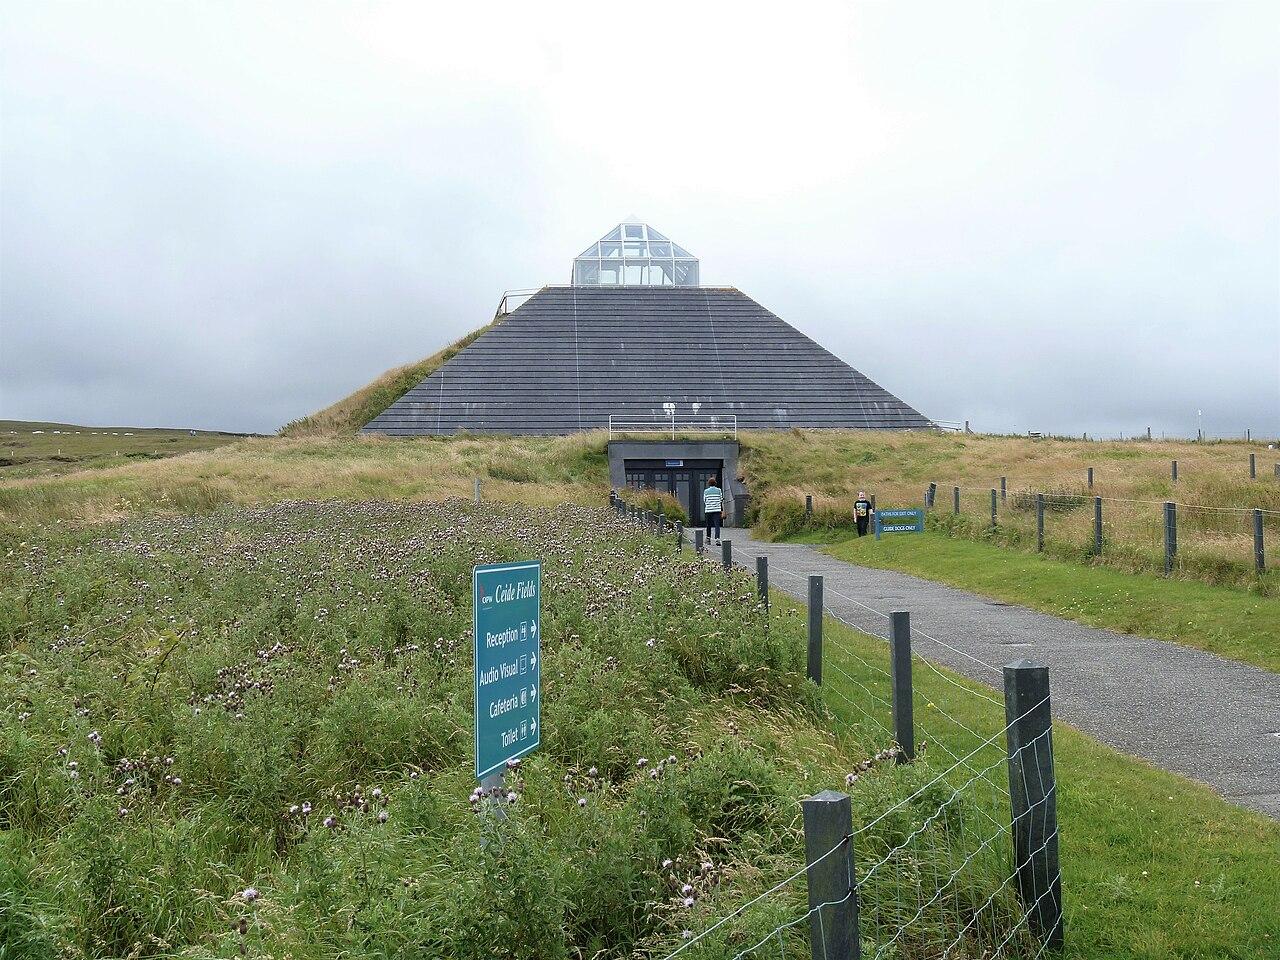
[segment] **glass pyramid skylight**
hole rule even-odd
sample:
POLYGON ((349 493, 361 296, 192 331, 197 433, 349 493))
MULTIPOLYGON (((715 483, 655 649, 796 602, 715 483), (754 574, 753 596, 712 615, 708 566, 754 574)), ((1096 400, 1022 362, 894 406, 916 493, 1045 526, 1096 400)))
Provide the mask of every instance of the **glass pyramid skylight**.
POLYGON ((620 224, 574 259, 572 281, 574 285, 652 286, 699 286, 699 261, 689 252, 646 224, 635 220, 628 220, 620 224))

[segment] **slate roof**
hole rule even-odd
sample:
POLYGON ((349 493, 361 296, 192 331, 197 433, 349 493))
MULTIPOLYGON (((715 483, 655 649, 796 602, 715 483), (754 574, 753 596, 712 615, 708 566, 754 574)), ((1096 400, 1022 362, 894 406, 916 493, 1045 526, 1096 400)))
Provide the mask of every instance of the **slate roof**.
POLYGON ((663 402, 676 402, 680 416, 691 415, 690 403, 701 402, 700 416, 735 414, 739 430, 803 427, 889 429, 933 427, 931 421, 738 290, 731 288, 546 286, 372 420, 362 432, 409 436, 458 433, 561 434, 607 426, 610 414, 664 419, 663 402))

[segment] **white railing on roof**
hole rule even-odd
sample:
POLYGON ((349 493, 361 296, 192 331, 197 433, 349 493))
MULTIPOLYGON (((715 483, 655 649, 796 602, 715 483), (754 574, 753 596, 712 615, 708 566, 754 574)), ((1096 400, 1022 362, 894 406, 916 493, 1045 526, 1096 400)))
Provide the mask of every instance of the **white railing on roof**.
POLYGON ((612 440, 616 434, 653 434, 676 437, 678 433, 689 433, 715 435, 728 435, 737 440, 737 415, 679 416, 653 417, 619 415, 609 415, 609 435, 612 440))

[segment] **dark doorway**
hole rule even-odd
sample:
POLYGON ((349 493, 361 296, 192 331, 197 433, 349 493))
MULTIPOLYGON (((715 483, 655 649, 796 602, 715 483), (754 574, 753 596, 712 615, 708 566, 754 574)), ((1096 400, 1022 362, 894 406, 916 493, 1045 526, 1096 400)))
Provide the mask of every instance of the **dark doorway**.
POLYGON ((709 478, 715 478, 720 486, 723 464, 722 460, 633 460, 625 460, 625 485, 638 489, 647 489, 670 493, 681 503, 688 517, 688 527, 703 525, 702 503, 702 492, 709 478))

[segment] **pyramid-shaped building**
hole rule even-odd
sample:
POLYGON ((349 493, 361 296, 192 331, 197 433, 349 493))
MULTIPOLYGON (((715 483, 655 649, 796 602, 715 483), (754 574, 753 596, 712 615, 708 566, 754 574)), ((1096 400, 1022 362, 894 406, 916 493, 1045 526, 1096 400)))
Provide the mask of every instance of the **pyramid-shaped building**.
POLYGON ((627 220, 574 259, 571 285, 543 287, 366 425, 363 432, 407 436, 461 433, 560 434, 624 424, 732 423, 736 430, 811 428, 928 429, 933 422, 737 289, 699 286, 700 267, 693 255, 644 223, 627 220))

